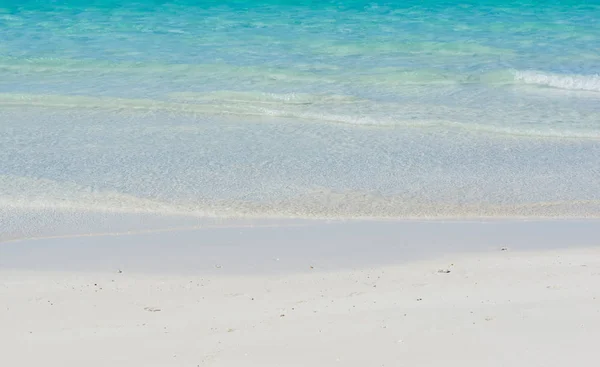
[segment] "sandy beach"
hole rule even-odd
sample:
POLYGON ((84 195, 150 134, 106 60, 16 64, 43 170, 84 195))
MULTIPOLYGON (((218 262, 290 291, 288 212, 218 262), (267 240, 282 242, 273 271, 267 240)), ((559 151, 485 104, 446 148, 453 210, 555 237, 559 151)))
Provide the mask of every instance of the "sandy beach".
POLYGON ((596 341, 600 339, 600 250, 591 234, 599 223, 595 222, 514 223, 315 223, 298 226, 211 229, 150 235, 82 237, 3 243, 0 248, 0 336, 2 365, 13 366, 436 366, 535 366, 596 365, 596 341), (580 233, 579 246, 566 249, 557 244, 565 240, 552 235, 552 227, 558 227, 557 231, 569 235, 568 227, 580 233), (435 242, 436 237, 445 236, 447 244, 457 242, 469 232, 476 236, 457 252, 435 242), (343 252, 344 237, 353 238, 353 227, 357 233, 370 233, 372 240, 347 241, 347 252, 343 252), (507 229, 522 239, 519 243, 506 234, 500 239, 489 234, 507 229), (77 244, 84 249, 69 256, 47 257, 47 253, 66 254, 77 244), (429 248, 419 252, 409 245, 429 241, 429 248), (280 241, 286 232, 294 246, 287 247, 280 241), (215 245, 221 241, 230 241, 229 251, 215 245), (300 227, 308 235, 303 239, 296 237, 300 227), (306 241, 303 251, 297 250, 297 241, 306 241), (252 251, 241 251, 243 244, 252 244, 252 251), (168 247, 177 238, 182 246, 168 247), (362 256, 366 249, 378 256, 362 256), (139 256, 128 257, 127 247, 139 256), (148 243, 146 251, 140 250, 143 243, 148 243), (182 239, 198 243, 194 247, 182 239), (297 257, 293 249, 306 255, 297 257), (93 249, 109 249, 102 253, 93 249))
POLYGON ((0 367, 572 367, 600 367, 600 79, 600 1, 278 1, 97 0, 91 1, 0 1, 0 367))

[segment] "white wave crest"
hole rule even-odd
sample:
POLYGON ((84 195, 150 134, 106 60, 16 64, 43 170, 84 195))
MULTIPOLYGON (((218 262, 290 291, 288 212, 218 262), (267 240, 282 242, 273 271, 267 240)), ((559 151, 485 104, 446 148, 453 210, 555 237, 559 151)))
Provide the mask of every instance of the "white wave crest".
POLYGON ((526 84, 536 85, 567 90, 600 92, 600 75, 565 75, 545 73, 536 71, 515 71, 514 76, 516 81, 526 84))

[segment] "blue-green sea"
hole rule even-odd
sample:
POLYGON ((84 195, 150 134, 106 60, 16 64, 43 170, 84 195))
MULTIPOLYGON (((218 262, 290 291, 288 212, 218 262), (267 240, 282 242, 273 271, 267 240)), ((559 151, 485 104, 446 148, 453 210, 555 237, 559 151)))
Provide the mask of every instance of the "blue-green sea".
POLYGON ((274 1, 133 1, 115 0, 61 1, 0 1, 0 217, 18 227, 17 213, 43 211, 146 213, 221 217, 344 218, 599 217, 600 209, 600 2, 591 1, 274 1))

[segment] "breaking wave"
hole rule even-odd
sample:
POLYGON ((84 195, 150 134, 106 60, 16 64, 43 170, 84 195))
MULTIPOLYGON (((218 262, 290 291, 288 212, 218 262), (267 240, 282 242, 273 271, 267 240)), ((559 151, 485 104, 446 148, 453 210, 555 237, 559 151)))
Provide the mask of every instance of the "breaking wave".
POLYGON ((516 81, 525 84, 568 90, 579 91, 583 91, 600 92, 600 75, 577 75, 555 74, 533 71, 514 71, 514 77, 516 81))
MULTIPOLYGON (((429 68, 419 69, 388 67, 375 67, 366 72, 362 70, 354 70, 350 67, 342 69, 332 65, 299 65, 284 67, 240 66, 225 64, 177 64, 106 62, 97 61, 43 58, 22 60, 13 58, 0 57, 0 72, 22 76, 29 75, 36 78, 41 74, 57 76, 64 75, 66 79, 75 76, 87 75, 91 78, 98 77, 106 78, 112 75, 119 78, 136 77, 146 79, 161 78, 203 82, 216 78, 222 83, 237 83, 249 80, 267 86, 274 82, 284 85, 317 84, 358 86, 383 88, 420 85, 456 85, 467 84, 500 85, 522 84, 576 91, 600 92, 600 75, 562 74, 533 70, 523 70, 507 69, 476 73, 459 73, 429 68)), ((295 99, 302 99, 302 95, 290 94, 295 99)), ((244 99, 249 96, 244 92, 244 99)), ((185 97, 182 92, 179 97, 185 97)), ((265 95, 259 99, 265 100, 265 95)), ((275 100, 281 98, 272 96, 275 100)))

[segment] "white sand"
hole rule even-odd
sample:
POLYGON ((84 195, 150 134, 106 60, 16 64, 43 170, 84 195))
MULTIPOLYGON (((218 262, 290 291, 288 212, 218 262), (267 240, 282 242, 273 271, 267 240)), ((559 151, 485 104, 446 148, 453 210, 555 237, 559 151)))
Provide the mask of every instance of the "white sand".
POLYGON ((129 366, 479 366, 597 366, 600 354, 600 248, 522 252, 512 250, 470 254, 448 254, 439 259, 365 268, 328 270, 306 263, 305 273, 247 276, 216 272, 208 276, 102 272, 0 270, 0 366, 129 366))

